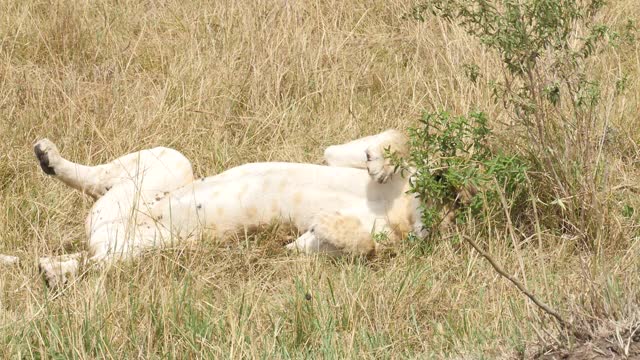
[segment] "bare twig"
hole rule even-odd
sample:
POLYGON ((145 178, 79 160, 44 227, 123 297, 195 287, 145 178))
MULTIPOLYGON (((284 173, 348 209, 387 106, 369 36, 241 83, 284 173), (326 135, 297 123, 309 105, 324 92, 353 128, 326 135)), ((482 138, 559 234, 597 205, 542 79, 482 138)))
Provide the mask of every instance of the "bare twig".
POLYGON ((504 271, 500 265, 486 252, 479 247, 469 236, 464 235, 463 239, 468 243, 486 259, 499 274, 511 282, 536 305, 545 312, 555 318, 562 328, 569 330, 577 338, 583 340, 589 339, 591 337, 586 333, 579 330, 572 324, 568 322, 556 311, 541 301, 516 279, 504 271))
POLYGON ((629 184, 620 184, 622 185, 618 185, 611 188, 612 191, 624 190, 628 190, 636 194, 640 194, 640 188, 636 186, 629 184))

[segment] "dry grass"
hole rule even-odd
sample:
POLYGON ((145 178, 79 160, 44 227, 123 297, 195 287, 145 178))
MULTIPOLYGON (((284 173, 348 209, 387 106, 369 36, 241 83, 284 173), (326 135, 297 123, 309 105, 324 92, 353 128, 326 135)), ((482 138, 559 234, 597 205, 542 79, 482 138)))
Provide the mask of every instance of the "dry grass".
MULTIPOLYGON (((42 175, 34 159, 30 145, 38 138, 48 137, 57 142, 65 155, 79 162, 98 163, 128 152, 160 144, 177 148, 193 160, 197 175, 211 174, 244 162, 271 160, 320 162, 323 147, 391 127, 407 128, 426 110, 445 108, 461 114, 477 106, 500 120, 499 104, 492 103, 486 77, 476 86, 465 80, 461 64, 475 60, 486 75, 498 72, 497 60, 459 30, 431 17, 424 24, 400 18, 415 4, 411 1, 151 1, 4 1, 0 8, 0 252, 21 256, 22 269, 0 269, 0 355, 6 358, 115 358, 282 357, 373 358, 426 357, 513 358, 532 355, 541 341, 550 345, 562 340, 562 332, 473 252, 450 234, 434 245, 405 244, 392 256, 368 262, 289 256, 280 247, 293 232, 275 225, 258 234, 222 242, 204 241, 200 246, 150 254, 132 263, 118 264, 104 273, 90 271, 61 297, 47 292, 39 278, 34 260, 39 256, 83 247, 83 220, 92 202, 42 175)), ((512 244, 512 236, 495 230, 482 242, 502 265, 571 320, 589 325, 594 333, 628 328, 639 323, 640 276, 634 223, 639 219, 617 216, 619 225, 595 252, 584 251, 571 239, 549 231, 518 235, 519 245, 512 244)), ((632 185, 637 182, 640 49, 636 46, 602 56, 596 69, 603 79, 615 78, 624 64, 630 71, 629 91, 622 98, 604 97, 602 114, 616 130, 615 147, 607 156, 611 180, 632 185)), ((607 22, 640 15, 640 6, 634 0, 620 0, 606 13, 607 22)), ((621 204, 640 209, 640 199, 623 189, 609 195, 621 204)), ((473 225, 457 230, 474 236, 473 225)))

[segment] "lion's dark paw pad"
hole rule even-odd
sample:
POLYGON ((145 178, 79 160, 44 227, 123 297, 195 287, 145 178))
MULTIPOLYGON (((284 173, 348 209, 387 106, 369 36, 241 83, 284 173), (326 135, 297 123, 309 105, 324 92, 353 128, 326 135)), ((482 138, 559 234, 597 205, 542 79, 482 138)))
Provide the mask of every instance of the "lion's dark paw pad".
POLYGON ((46 140, 43 140, 35 144, 34 149, 35 154, 39 162, 42 169, 46 174, 51 175, 56 175, 55 169, 51 165, 49 155, 49 151, 52 150, 51 148, 46 140))

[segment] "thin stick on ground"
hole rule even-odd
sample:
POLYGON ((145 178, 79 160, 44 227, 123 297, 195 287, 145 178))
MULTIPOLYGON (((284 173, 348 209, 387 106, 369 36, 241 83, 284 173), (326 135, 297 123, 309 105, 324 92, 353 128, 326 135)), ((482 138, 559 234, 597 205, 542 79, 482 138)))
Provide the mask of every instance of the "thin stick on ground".
POLYGON ((561 327, 570 331, 571 331, 574 336, 579 339, 587 339, 591 337, 584 332, 579 330, 572 324, 568 322, 556 311, 541 301, 516 279, 504 271, 500 265, 486 252, 479 247, 470 237, 465 235, 463 238, 469 244, 486 259, 499 274, 511 282, 536 305, 545 312, 553 317, 557 320, 561 327))

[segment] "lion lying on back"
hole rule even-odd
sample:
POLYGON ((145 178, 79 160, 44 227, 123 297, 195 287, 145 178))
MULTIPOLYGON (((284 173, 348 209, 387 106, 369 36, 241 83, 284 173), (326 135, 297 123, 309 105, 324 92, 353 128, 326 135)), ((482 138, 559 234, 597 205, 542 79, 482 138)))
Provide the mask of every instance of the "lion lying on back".
POLYGON ((392 239, 400 238, 410 231, 422 233, 418 199, 408 193, 409 179, 393 172, 394 168, 384 156, 385 148, 406 155, 406 138, 399 131, 389 130, 382 133, 327 148, 324 154, 328 166, 300 163, 251 163, 236 167, 214 176, 194 180, 190 161, 176 150, 160 147, 125 155, 107 164, 88 166, 77 164, 63 158, 54 144, 46 139, 36 142, 34 149, 43 171, 70 186, 91 195, 96 201, 86 219, 88 258, 80 254, 41 258, 39 264, 49 286, 58 287, 77 271, 81 262, 105 262, 136 256, 146 249, 204 236, 223 237, 229 232, 275 221, 289 221, 303 234, 286 247, 308 253, 373 255, 377 247, 372 234, 382 232, 392 239))

